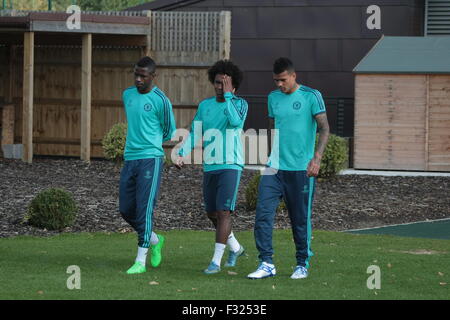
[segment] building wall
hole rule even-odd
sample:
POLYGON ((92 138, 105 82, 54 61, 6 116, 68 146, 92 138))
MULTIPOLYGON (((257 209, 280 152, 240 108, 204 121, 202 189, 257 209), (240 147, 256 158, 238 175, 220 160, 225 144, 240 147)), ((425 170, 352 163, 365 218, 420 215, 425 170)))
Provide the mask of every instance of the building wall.
POLYGON ((385 169, 408 170, 425 170, 426 100, 426 75, 358 75, 356 77, 355 107, 354 164, 355 169, 385 169))
MULTIPOLYGON (((273 61, 280 56, 291 57, 296 66, 300 82, 321 91, 324 97, 333 102, 330 106, 333 114, 346 113, 344 121, 339 128, 332 124, 332 132, 345 136, 353 136, 353 105, 352 100, 340 111, 334 109, 337 104, 333 98, 354 98, 354 77, 352 70, 383 34, 393 36, 423 36, 424 0, 382 0, 378 1, 360 0, 317 0, 313 1, 301 0, 206 0, 171 9, 181 11, 213 11, 228 10, 232 12, 231 49, 231 57, 245 72, 245 78, 239 93, 248 97, 251 107, 248 121, 255 128, 265 127, 266 123, 260 120, 266 115, 264 96, 274 89, 271 72, 273 61), (381 30, 369 30, 366 25, 367 18, 371 15, 366 13, 367 7, 374 4, 381 8, 381 30)), ((338 123, 337 119, 331 119, 331 123, 338 123)))
POLYGON ((444 171, 450 171, 450 75, 431 75, 421 74, 409 75, 387 74, 357 74, 356 79, 355 104, 354 167, 358 169, 383 169, 406 170, 444 171))
POLYGON ((427 132, 428 130, 427 141, 427 169, 431 171, 450 171, 450 75, 430 75, 428 79, 428 98, 429 110, 427 115, 428 121, 427 132))

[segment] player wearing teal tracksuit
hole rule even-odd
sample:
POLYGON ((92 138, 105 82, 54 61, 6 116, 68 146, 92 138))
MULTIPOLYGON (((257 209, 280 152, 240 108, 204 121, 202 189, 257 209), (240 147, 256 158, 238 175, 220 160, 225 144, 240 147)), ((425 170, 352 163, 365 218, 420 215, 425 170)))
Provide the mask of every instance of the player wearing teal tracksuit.
POLYGON ((275 123, 275 135, 272 149, 266 169, 260 180, 254 231, 256 246, 259 252, 260 265, 256 271, 247 276, 252 279, 259 279, 275 275, 276 271, 273 259, 272 234, 276 210, 281 199, 285 201, 291 222, 294 241, 296 248, 296 268, 291 278, 298 279, 307 277, 310 259, 313 254, 311 247, 311 217, 315 183, 315 177, 318 173, 320 166, 320 162, 328 137, 328 126, 325 105, 320 92, 295 81, 296 75, 291 62, 286 58, 281 58, 274 63, 274 79, 278 89, 270 93, 268 97, 268 115, 275 123), (316 132, 319 127, 319 144, 315 151, 316 132))
POLYGON ((228 169, 242 171, 244 164, 241 135, 248 108, 247 102, 243 99, 229 92, 224 94, 225 102, 218 102, 215 96, 204 100, 199 105, 196 114, 191 125, 190 135, 179 150, 179 155, 184 157, 188 155, 192 150, 197 142, 204 137, 203 143, 204 155, 203 164, 204 172, 208 172, 228 169))
POLYGON ((235 211, 235 207, 241 174, 244 164, 241 136, 248 109, 247 102, 234 94, 242 79, 242 73, 237 66, 228 60, 219 60, 208 71, 209 79, 216 91, 216 96, 204 100, 199 104, 197 112, 193 120, 190 133, 178 153, 180 158, 176 161, 180 168, 183 164, 183 158, 190 154, 197 142, 202 140, 203 154, 203 195, 205 207, 208 217, 213 223, 216 229, 216 240, 214 254, 210 264, 204 273, 211 274, 219 272, 222 256, 227 244, 230 248, 230 255, 225 266, 230 267, 235 266, 237 258, 244 253, 244 249, 236 239, 231 229, 231 219, 230 214, 235 211))
POLYGON ((272 91, 268 97, 268 116, 275 120, 275 135, 272 149, 267 166, 275 169, 287 171, 306 171, 309 161, 313 158, 314 152, 317 124, 314 116, 326 112, 323 99, 319 91, 310 88, 304 85, 300 85, 297 90, 290 94, 286 94, 278 90, 272 91))
POLYGON ((272 263, 272 257, 273 251, 272 247, 267 245, 271 241, 273 216, 279 203, 279 196, 283 197, 289 211, 289 215, 292 221, 294 238, 297 249, 297 264, 308 268, 312 253, 310 244, 311 240, 311 215, 315 178, 306 176, 307 165, 313 157, 317 124, 313 117, 325 111, 325 106, 319 92, 302 85, 294 93, 287 95, 277 90, 272 92, 268 98, 269 117, 275 118, 275 136, 271 154, 267 165, 276 174, 266 174, 261 178, 259 200, 257 206, 257 219, 255 233, 257 246, 260 252, 260 260, 272 263))
POLYGON ((190 134, 186 141, 179 151, 179 155, 183 157, 189 155, 196 143, 204 136, 203 143, 204 156, 203 163, 204 175, 203 192, 206 211, 211 212, 221 210, 234 211, 239 183, 242 170, 244 166, 243 151, 241 139, 241 135, 248 108, 247 102, 243 99, 236 96, 230 92, 224 94, 225 102, 217 102, 216 97, 212 97, 204 100, 199 104, 198 110, 192 122, 190 134))
POLYGON ((130 274, 146 272, 145 266, 147 251, 151 246, 152 250, 152 264, 155 268, 161 261, 161 249, 165 238, 152 232, 152 223, 153 213, 157 200, 164 160, 163 142, 169 140, 176 128, 171 102, 159 88, 151 85, 154 75, 155 64, 150 58, 146 57, 139 62, 135 69, 136 86, 130 87, 123 92, 123 101, 128 124, 124 158, 125 162, 120 176, 119 199, 119 209, 122 216, 133 228, 138 233, 138 253, 135 264, 126 272, 130 274))

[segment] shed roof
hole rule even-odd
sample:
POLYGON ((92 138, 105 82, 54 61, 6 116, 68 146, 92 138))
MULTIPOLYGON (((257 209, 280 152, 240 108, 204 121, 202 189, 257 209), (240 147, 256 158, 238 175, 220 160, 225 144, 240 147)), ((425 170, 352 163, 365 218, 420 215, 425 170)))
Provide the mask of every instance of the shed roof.
POLYGON ((22 11, 0 11, 0 45, 19 45, 23 44, 23 34, 26 32, 36 32, 36 45, 81 45, 81 34, 92 33, 94 46, 146 46, 146 37, 149 33, 150 29, 150 22, 146 12, 103 12, 81 13, 81 20, 80 29, 69 29, 66 23, 70 15, 64 12, 44 12, 22 11))
POLYGON ((450 74, 450 37, 444 36, 416 37, 396 37, 386 36, 381 38, 353 70, 356 73, 410 73, 433 74, 450 74))
POLYGON ((9 32, 45 32, 68 33, 86 33, 109 34, 132 35, 147 35, 149 26, 149 19, 142 12, 142 16, 133 16, 119 15, 119 13, 110 13, 106 12, 101 14, 95 13, 82 13, 80 29, 69 29, 66 24, 67 20, 71 15, 64 12, 25 12, 11 12, 11 14, 4 14, 0 15, 0 31, 9 32))

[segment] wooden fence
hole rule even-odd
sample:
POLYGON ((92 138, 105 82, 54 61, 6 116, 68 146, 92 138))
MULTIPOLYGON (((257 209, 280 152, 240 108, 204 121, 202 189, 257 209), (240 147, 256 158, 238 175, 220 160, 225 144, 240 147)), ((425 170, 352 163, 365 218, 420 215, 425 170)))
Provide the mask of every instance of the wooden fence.
MULTIPOLYGON (((114 123, 126 121, 121 98, 123 90, 134 84, 133 73, 133 65, 146 53, 150 53, 158 65, 155 84, 166 93, 173 105, 178 128, 187 128, 195 114, 198 103, 209 96, 214 95, 214 90, 207 77, 207 68, 219 59, 229 58, 231 17, 229 12, 194 13, 190 12, 146 12, 151 20, 147 43, 147 47, 94 46, 92 51, 91 150, 91 157, 103 157, 101 140, 114 123)), ((33 151, 34 155, 51 155, 80 156, 81 106, 81 66, 82 48, 78 45, 70 46, 35 46, 34 71, 33 151)), ((15 117, 14 140, 16 144, 22 142, 23 85, 23 46, 19 45, 2 46, 0 38, 0 100, 11 100, 15 107, 15 117)))
POLYGON ((218 60, 221 57, 229 57, 229 41, 230 29, 226 22, 227 16, 218 12, 153 12, 151 15, 151 45, 152 51, 156 60, 165 65, 178 64, 193 64, 203 66, 207 65, 212 61, 218 60))

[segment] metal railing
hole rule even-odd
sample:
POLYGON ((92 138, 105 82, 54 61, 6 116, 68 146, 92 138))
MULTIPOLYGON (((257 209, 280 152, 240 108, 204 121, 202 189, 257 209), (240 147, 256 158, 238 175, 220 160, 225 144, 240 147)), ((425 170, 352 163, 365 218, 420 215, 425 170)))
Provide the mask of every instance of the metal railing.
POLYGON ((152 20, 152 49, 158 51, 187 51, 185 52, 201 51, 206 52, 219 50, 220 12, 152 12, 151 16, 152 20))

